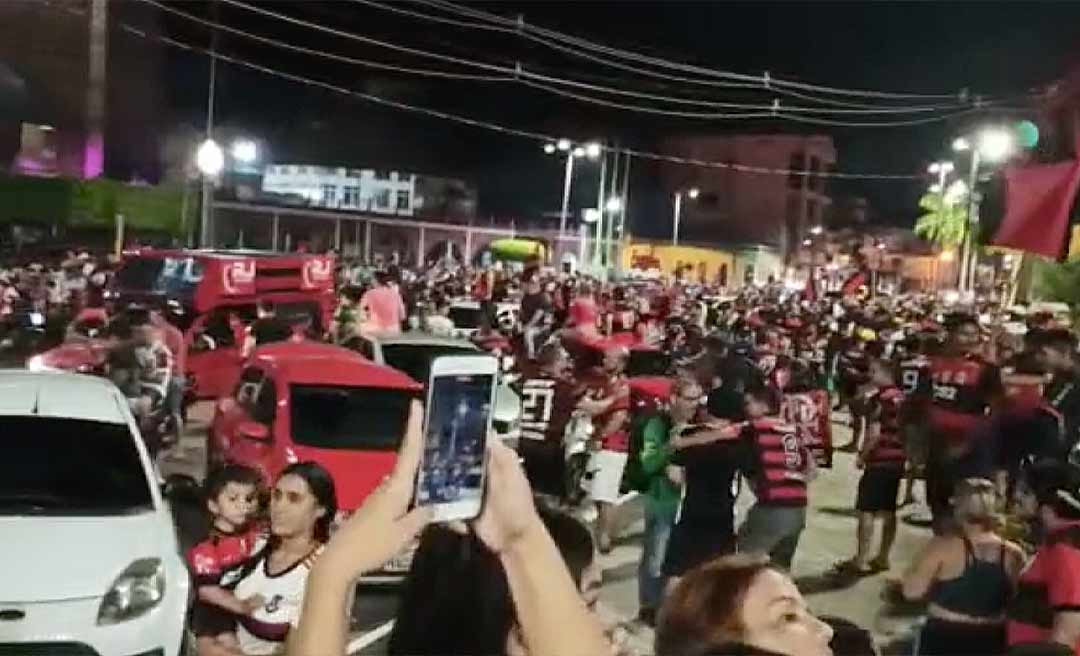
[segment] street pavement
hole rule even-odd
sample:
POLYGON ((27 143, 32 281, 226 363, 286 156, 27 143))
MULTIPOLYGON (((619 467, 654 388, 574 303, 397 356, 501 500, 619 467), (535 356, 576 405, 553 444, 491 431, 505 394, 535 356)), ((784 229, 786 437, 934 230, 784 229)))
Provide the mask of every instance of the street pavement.
MULTIPOLYGON (((850 557, 854 551, 855 530, 854 497, 859 474, 849 453, 836 453, 832 469, 823 470, 811 487, 811 508, 792 568, 795 579, 815 614, 842 617, 870 630, 885 654, 908 654, 914 616, 894 609, 881 598, 886 580, 898 578, 931 535, 928 529, 902 518, 926 514, 923 506, 904 508, 889 572, 841 583, 827 574, 836 562, 850 557)), ((622 533, 610 555, 600 557, 605 576, 601 596, 602 613, 625 621, 631 645, 638 653, 651 653, 652 630, 632 621, 637 612, 637 567, 640 560, 642 524, 640 499, 630 498, 620 508, 622 533)), ((354 606, 350 654, 384 654, 396 607, 396 597, 393 588, 371 586, 359 588, 354 606)), ((183 473, 201 480, 205 461, 205 441, 212 404, 201 403, 192 408, 185 435, 177 449, 161 463, 163 474, 183 473)), ((851 438, 842 414, 832 432, 839 445, 851 438)), ((738 500, 737 509, 741 519, 752 502, 752 495, 745 493, 738 500)))

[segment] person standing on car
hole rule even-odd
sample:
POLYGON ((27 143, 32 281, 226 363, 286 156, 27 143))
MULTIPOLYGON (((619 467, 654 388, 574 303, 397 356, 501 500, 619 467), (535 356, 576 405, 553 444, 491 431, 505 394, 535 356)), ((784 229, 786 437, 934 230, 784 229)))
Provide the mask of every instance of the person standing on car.
POLYGON ((256 346, 260 346, 268 343, 286 341, 292 336, 292 330, 288 323, 277 316, 275 303, 269 299, 259 299, 256 304, 257 319, 250 325, 244 345, 243 353, 245 357, 251 353, 256 346))
POLYGON ((544 292, 537 276, 534 272, 526 281, 525 293, 521 301, 521 310, 520 317, 523 339, 527 355, 530 360, 535 359, 538 345, 537 341, 544 328, 550 323, 552 311, 552 305, 550 300, 544 292))
POLYGON ((569 378, 570 361, 566 352, 557 342, 542 347, 538 354, 539 369, 535 374, 523 380, 521 388, 521 438, 518 449, 523 461, 527 476, 534 490, 540 493, 563 498, 567 491, 564 482, 564 440, 567 426, 577 402, 574 385, 569 378))
POLYGON ((365 320, 360 329, 361 333, 368 336, 389 335, 395 335, 400 333, 402 324, 406 317, 405 305, 401 294, 390 273, 385 271, 378 271, 376 275, 376 285, 363 294, 360 300, 360 307, 365 320))

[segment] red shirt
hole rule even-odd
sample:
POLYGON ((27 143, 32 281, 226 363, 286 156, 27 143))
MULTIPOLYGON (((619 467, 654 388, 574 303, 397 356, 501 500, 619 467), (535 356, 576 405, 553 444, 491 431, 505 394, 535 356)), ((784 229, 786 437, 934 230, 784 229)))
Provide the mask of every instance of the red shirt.
MULTIPOLYGON (((606 427, 612 414, 621 411, 629 412, 631 406, 630 401, 630 388, 625 378, 621 376, 610 381, 602 388, 600 398, 609 398, 614 396, 615 400, 606 411, 594 418, 594 426, 597 431, 603 431, 606 427)), ((629 420, 627 419, 622 425, 607 433, 600 435, 601 449, 625 453, 629 451, 629 433, 628 428, 629 420)))
POLYGON ((587 330, 592 329, 595 331, 598 319, 598 310, 595 302, 591 297, 579 296, 573 300, 568 310, 570 324, 574 327, 587 330))
POLYGON ((246 560, 253 554, 260 532, 255 525, 246 530, 229 534, 216 531, 206 540, 196 545, 189 550, 186 558, 197 586, 206 585, 219 585, 223 574, 246 560))
MULTIPOLYGON (((1051 534, 1022 574, 1017 586, 1017 594, 1009 606, 1007 628, 1009 647, 1025 643, 1050 641, 1051 637, 1054 614, 1058 612, 1080 612, 1080 521, 1069 527, 1051 534)), ((1080 656, 1080 641, 1073 647, 1075 653, 1080 656)))

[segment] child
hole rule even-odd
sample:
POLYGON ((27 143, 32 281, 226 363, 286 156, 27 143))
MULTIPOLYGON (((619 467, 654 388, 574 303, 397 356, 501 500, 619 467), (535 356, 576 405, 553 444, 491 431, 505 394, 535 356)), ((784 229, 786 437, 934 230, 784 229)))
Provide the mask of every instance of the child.
POLYGON ((904 398, 903 392, 896 384, 893 370, 886 361, 875 358, 869 362, 869 388, 867 392, 867 430, 866 439, 856 459, 856 466, 865 470, 859 483, 855 504, 858 515, 856 556, 851 560, 840 563, 837 567, 837 573, 864 576, 889 569, 889 555, 895 539, 897 527, 897 496, 904 473, 906 459, 903 441, 899 426, 900 411, 904 398), (878 555, 870 561, 870 544, 873 536, 875 519, 882 521, 882 535, 878 555))
POLYGON ((228 573, 243 563, 257 550, 258 532, 251 519, 257 508, 257 495, 261 479, 256 471, 240 465, 228 465, 209 474, 204 486, 206 502, 211 521, 210 536, 192 548, 186 555, 196 587, 196 597, 191 611, 190 626, 197 639, 199 653, 240 653, 235 634, 236 616, 249 614, 262 605, 262 598, 237 599, 230 590, 237 580, 228 573))

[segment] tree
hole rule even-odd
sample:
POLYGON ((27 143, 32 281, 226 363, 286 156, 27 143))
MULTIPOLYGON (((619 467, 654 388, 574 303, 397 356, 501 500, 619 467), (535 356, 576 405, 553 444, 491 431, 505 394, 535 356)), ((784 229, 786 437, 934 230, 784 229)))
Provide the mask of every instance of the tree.
POLYGON ((1075 259, 1064 262, 1057 262, 1038 257, 1035 280, 1035 291, 1037 296, 1043 300, 1061 302, 1068 304, 1071 310, 1074 326, 1080 319, 1080 259, 1075 259))
POLYGON ((917 220, 914 230, 916 234, 930 241, 946 247, 959 245, 963 242, 967 220, 967 211, 966 204, 958 202, 947 193, 930 192, 924 195, 919 202, 920 207, 925 213, 917 220))

